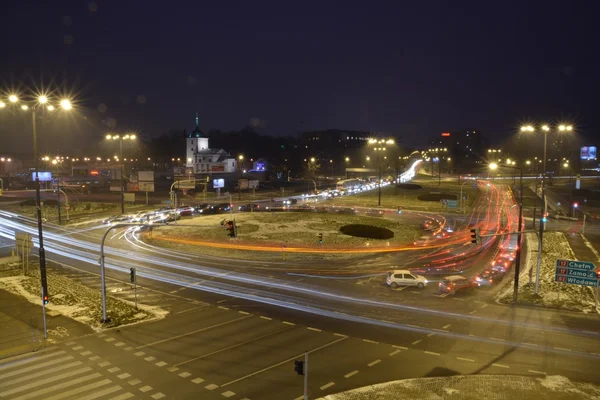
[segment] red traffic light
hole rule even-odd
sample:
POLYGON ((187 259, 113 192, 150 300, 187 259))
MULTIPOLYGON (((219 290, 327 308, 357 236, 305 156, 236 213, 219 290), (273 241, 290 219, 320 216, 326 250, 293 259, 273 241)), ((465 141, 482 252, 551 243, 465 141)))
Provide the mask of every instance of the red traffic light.
POLYGON ((44 305, 47 305, 49 301, 48 296, 46 295, 43 296, 43 301, 44 305))
POLYGON ((578 203, 576 201, 574 204, 573 202, 573 207, 576 208, 578 207, 578 203))

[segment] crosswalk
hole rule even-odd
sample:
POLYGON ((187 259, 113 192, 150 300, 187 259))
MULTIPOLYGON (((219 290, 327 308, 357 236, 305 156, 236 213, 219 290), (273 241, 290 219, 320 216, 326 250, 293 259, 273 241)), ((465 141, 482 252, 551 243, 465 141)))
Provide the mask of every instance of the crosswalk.
POLYGON ((93 363, 88 362, 86 358, 78 357, 76 353, 70 354, 65 350, 54 348, 47 351, 0 361, 0 399, 25 400, 31 399, 60 400, 76 399, 81 400, 121 400, 132 399, 137 397, 120 384, 107 372, 93 363))

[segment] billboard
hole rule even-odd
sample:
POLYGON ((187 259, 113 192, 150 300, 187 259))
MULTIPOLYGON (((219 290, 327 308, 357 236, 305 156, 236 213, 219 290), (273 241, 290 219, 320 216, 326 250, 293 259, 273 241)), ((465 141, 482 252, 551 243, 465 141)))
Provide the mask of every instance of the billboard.
POLYGON ((248 179, 240 179, 239 182, 239 186, 240 190, 248 189, 249 187, 249 183, 248 179))
POLYGON ((257 189, 259 186, 259 180, 250 180, 249 183, 249 188, 252 189, 257 189))
POLYGON ((224 188, 224 179, 213 179, 213 188, 224 188))
POLYGON ((141 182, 154 182, 154 171, 138 171, 138 181, 141 182))
MULTIPOLYGON (((52 181, 52 173, 50 172, 46 172, 38 171, 38 175, 40 183, 41 182, 48 182, 52 181)), ((35 181, 36 179, 36 174, 34 171, 32 174, 32 181, 35 181)))
POLYGON ((225 172, 225 164, 217 164, 215 165, 211 165, 211 172, 225 172))
POLYGON ((140 182, 138 183, 139 187, 139 191, 146 192, 154 192, 154 182, 140 182))
POLYGON ((581 160, 595 160, 597 157, 597 150, 596 146, 583 146, 585 147, 581 147, 581 160))

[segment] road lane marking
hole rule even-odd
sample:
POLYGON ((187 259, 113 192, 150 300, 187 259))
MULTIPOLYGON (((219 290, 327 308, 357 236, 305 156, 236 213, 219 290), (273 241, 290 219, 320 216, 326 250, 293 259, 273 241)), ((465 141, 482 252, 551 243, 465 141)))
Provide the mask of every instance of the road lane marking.
POLYGON ((468 313, 471 314, 471 315, 477 312, 477 310, 473 310, 468 313))
POLYGON ((150 357, 143 358, 147 361, 150 362, 155 360, 156 358, 152 356, 148 356, 150 357))
POLYGON ((501 341, 503 342, 507 340, 504 339, 492 337, 489 337, 489 339, 497 341, 501 341))
POLYGON ((390 353, 389 352, 389 356, 393 356, 401 352, 401 350, 396 350, 390 353))
POLYGON ((348 378, 352 376, 357 374, 359 371, 357 370, 355 370, 349 373, 344 375, 344 378, 348 378))
POLYGON ((272 318, 265 316, 260 316, 261 319, 270 320, 268 321, 272 320, 272 318))
POLYGON ((133 386, 137 385, 141 383, 141 380, 137 379, 133 379, 133 380, 128 381, 128 385, 129 383, 132 387, 133 386))
POLYGON ((147 347, 153 346, 157 344, 161 344, 167 342, 178 339, 211 329, 222 326, 242 320, 247 319, 253 317, 249 315, 224 322, 210 326, 206 327, 193 331, 165 339, 157 341, 151 343, 136 347, 136 349, 141 349, 147 347))
POLYGON ((196 383, 194 384, 199 384, 205 381, 204 380, 204 379, 197 377, 199 378, 192 379, 191 382, 196 383))
POLYGON ((343 334, 337 333, 332 334, 335 336, 342 337, 346 337, 348 336, 343 334))
POLYGON ((371 340, 367 339, 361 339, 365 342, 374 344, 378 344, 378 342, 376 341, 371 340))
POLYGON ((366 364, 370 367, 371 367, 381 362, 381 360, 380 359, 376 359, 378 360, 374 360, 373 362, 366 364))
POLYGON ((523 345, 530 346, 538 346, 538 345, 534 343, 522 342, 523 345))
POLYGON ((423 341, 420 339, 418 340, 417 340, 413 342, 412 341, 412 345, 415 345, 423 341))
POLYGON ((210 384, 206 386, 205 385, 205 389, 209 390, 213 390, 219 387, 218 385, 214 384, 210 384))
POLYGON ((330 382, 320 387, 321 390, 324 390, 336 384, 334 382, 330 382))
POLYGON ((433 355, 438 356, 440 356, 440 353, 432 352, 428 351, 424 351, 425 354, 433 355))
POLYGON ((146 353, 142 351, 139 351, 135 353, 133 354, 137 356, 142 356, 146 354, 146 353))
POLYGON ((460 357, 456 357, 458 360, 471 362, 475 362, 475 360, 467 358, 460 357))
POLYGON ((434 333, 430 333, 425 336, 430 337, 436 334, 434 333))
POLYGON ((187 372, 183 372, 177 375, 181 377, 183 378, 186 378, 192 375, 190 374, 192 373, 187 372))
POLYGON ((119 377, 117 378, 121 379, 125 379, 130 377, 131 375, 128 373, 123 373, 117 376, 119 377))
POLYGON ((219 309, 225 310, 229 310, 229 308, 227 307, 222 306, 218 306, 219 309))
POLYGON ((167 363, 163 361, 160 361, 154 364, 159 367, 163 367, 163 366, 167 365, 167 363))
POLYGON ((207 307, 201 306, 201 307, 197 307, 191 308, 176 312, 176 314, 180 314, 189 312, 194 311, 199 309, 203 309, 207 307))
POLYGON ((215 303, 220 304, 229 300, 230 299, 223 299, 225 300, 220 300, 215 303))
POLYGON ((547 373, 545 372, 534 370, 528 370, 529 372, 537 374, 547 375, 547 373))
POLYGON ((244 311, 238 311, 238 313, 245 315, 249 315, 251 313, 244 311))
POLYGON ((568 351, 569 351, 569 352, 573 350, 561 347, 558 347, 554 346, 553 348, 557 350, 568 351))
POLYGON ((296 324, 291 322, 286 321, 282 321, 283 324, 294 326, 296 324))
POLYGON ((313 353, 328 347, 336 344, 342 341, 347 339, 347 336, 342 338, 338 339, 303 353, 298 354, 293 357, 287 359, 280 362, 251 373, 241 377, 228 382, 221 385, 221 388, 243 380, 269 370, 277 367, 284 364, 297 359, 307 354, 313 353))
POLYGON ((393 348, 404 350, 408 350, 408 348, 403 346, 392 345, 393 348))
POLYGON ((321 332, 322 330, 317 328, 309 327, 307 327, 307 329, 313 331, 317 332, 321 332))
POLYGON ((451 325, 452 324, 448 324, 444 326, 443 325, 443 329, 448 329, 451 325))
POLYGON ((137 389, 144 393, 152 390, 153 388, 151 386, 147 385, 144 386, 137 389))
POLYGON ((407 326, 415 328, 421 328, 421 327, 416 325, 410 324, 406 324, 407 326))
POLYGON ((490 365, 502 368, 510 368, 509 366, 501 364, 493 363, 490 365))
POLYGON ((237 344, 221 349, 190 359, 181 362, 174 365, 175 367, 194 361, 216 354, 221 352, 230 350, 237 347, 242 346, 247 344, 264 338, 272 335, 281 333, 288 330, 293 329, 290 327, 285 327, 285 328, 259 336, 237 344))
POLYGON ((156 400, 160 399, 166 396, 163 393, 159 392, 156 393, 150 396, 151 397, 156 400))
POLYGON ((235 395, 235 393, 231 391, 225 391, 227 392, 223 392, 221 395, 227 398, 231 397, 235 395))

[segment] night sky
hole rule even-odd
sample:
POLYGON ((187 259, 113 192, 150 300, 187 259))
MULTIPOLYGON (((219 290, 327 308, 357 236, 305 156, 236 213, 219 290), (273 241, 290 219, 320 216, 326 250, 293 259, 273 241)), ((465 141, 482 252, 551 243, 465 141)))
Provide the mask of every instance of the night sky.
MULTIPOLYGON (((261 132, 281 136, 304 130, 335 128, 365 130, 403 136, 405 143, 419 145, 447 130, 478 129, 496 143, 513 134, 523 121, 573 122, 579 133, 594 138, 600 127, 598 108, 599 38, 591 1, 428 1, 414 2, 392 1, 168 1, 19 1, 3 2, 0 30, 1 50, 0 83, 4 89, 18 87, 20 79, 27 84, 56 82, 60 90, 76 92, 80 114, 48 124, 44 145, 57 149, 95 141, 114 124, 117 130, 134 129, 151 137, 172 129, 193 129, 195 111, 199 112, 202 129, 235 130, 251 124, 261 132)), ((27 139, 6 141, 19 128, 26 137, 27 126, 0 116, 2 147, 17 150, 27 139)))

